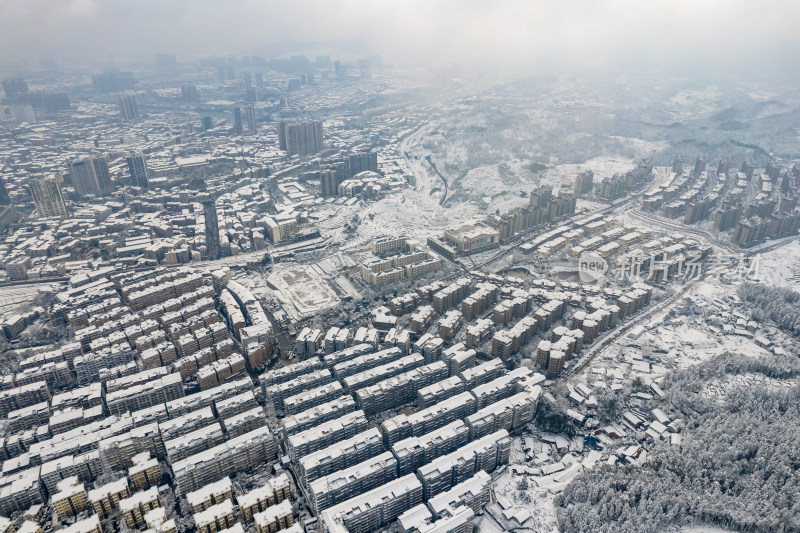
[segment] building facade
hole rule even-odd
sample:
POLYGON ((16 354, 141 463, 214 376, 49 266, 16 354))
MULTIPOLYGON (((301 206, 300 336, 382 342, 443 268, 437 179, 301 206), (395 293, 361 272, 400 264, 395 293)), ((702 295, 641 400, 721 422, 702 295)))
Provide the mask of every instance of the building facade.
POLYGON ((64 217, 68 215, 68 211, 65 200, 60 181, 53 176, 34 180, 31 184, 31 194, 39 216, 44 217, 64 217))

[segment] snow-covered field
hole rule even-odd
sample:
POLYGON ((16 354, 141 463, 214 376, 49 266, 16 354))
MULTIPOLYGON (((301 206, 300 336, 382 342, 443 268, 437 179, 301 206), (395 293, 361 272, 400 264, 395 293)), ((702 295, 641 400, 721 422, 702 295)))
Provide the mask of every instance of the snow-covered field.
POLYGON ((518 174, 506 171, 501 173, 500 165, 496 164, 471 169, 459 182, 460 186, 465 190, 472 194, 476 194, 491 198, 508 193, 517 189, 527 191, 531 188, 531 181, 520 178, 518 174))
POLYGON ((554 192, 560 188, 561 182, 567 179, 574 181, 575 177, 580 173, 587 170, 592 170, 594 173, 594 183, 600 183, 604 177, 611 177, 615 174, 628 172, 635 167, 635 163, 632 159, 609 157, 597 157, 580 164, 562 164, 549 168, 542 173, 541 184, 547 184, 553 187, 554 192))
POLYGON ((428 236, 441 234, 445 230, 483 217, 476 204, 469 202, 463 202, 447 207, 440 206, 436 200, 422 193, 410 189, 406 189, 388 195, 381 200, 364 205, 360 203, 352 206, 339 206, 331 207, 320 213, 320 226, 323 230, 323 235, 331 238, 332 243, 339 244, 342 251, 351 252, 361 250, 369 246, 373 239, 384 236, 406 236, 424 241, 428 236), (355 232, 349 235, 345 230, 345 224, 351 221, 354 215, 358 216, 360 221, 355 232))
POLYGON ((800 383, 800 379, 778 379, 765 376, 761 374, 749 374, 730 375, 724 380, 715 380, 707 385, 703 393, 705 396, 722 398, 733 389, 739 387, 750 387, 757 386, 764 387, 770 390, 789 389, 796 386, 800 383))
POLYGON ((301 316, 307 316, 319 311, 332 307, 339 303, 339 299, 325 281, 309 265, 299 265, 273 272, 268 278, 269 282, 277 288, 285 300, 291 303, 301 316))
POLYGON ((796 241, 766 253, 761 256, 759 277, 763 282, 774 286, 794 288, 796 291, 800 286, 800 241, 796 241))
POLYGON ((61 289, 60 285, 55 284, 39 284, 15 287, 4 287, 0 292, 0 312, 8 314, 15 312, 27 312, 40 292, 57 291, 61 289))

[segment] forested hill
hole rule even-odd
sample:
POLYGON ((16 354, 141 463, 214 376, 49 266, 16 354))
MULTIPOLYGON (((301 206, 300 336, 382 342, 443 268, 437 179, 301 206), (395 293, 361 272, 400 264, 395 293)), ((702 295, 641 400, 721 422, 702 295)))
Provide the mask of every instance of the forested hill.
POLYGON ((800 293, 785 287, 770 287, 763 284, 753 283, 742 283, 738 289, 738 294, 753 317, 763 323, 770 319, 782 329, 796 336, 800 335, 800 293))
POLYGON ((672 419, 682 418, 685 423, 682 448, 664 442, 658 444, 643 467, 606 466, 585 472, 571 483, 557 501, 561 531, 566 532, 606 532, 657 533, 669 525, 704 523, 744 532, 800 532, 800 403, 800 360, 795 356, 771 356, 757 359, 741 355, 724 354, 698 366, 671 374, 665 384, 670 397, 672 419), (721 395, 707 393, 711 390, 725 390, 721 395))

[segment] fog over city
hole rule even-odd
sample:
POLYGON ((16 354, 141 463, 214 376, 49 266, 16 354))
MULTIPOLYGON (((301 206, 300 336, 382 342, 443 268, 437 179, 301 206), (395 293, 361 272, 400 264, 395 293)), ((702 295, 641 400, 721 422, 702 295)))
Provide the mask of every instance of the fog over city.
POLYGON ((682 0, 643 2, 638 0, 568 1, 520 0, 489 2, 476 0, 410 1, 399 2, 366 0, 281 2, 249 0, 216 1, 212 0, 142 1, 103 0, 23 1, 5 1, 0 26, 1 59, 16 65, 46 57, 67 64, 147 59, 157 52, 172 52, 188 58, 209 55, 262 55, 274 50, 292 52, 308 43, 358 56, 380 54, 389 62, 406 66, 451 65, 528 75, 542 72, 616 69, 630 72, 649 71, 742 74, 749 72, 774 76, 797 76, 800 36, 795 25, 800 16, 800 4, 787 0, 764 3, 741 0, 682 0))
POLYGON ((724 0, 283 0, 0 0, 0 533, 798 533, 800 522, 800 2, 724 0))

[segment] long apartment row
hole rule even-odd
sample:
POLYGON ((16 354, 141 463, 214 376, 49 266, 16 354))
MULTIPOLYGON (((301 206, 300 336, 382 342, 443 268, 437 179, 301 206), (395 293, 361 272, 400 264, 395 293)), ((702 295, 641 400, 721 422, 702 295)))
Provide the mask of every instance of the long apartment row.
MULTIPOLYGON (((143 409, 99 419, 31 444, 24 452, 3 462, 3 476, 0 480, 0 509, 21 510, 34 503, 42 503, 63 478, 75 475, 83 482, 89 482, 99 475, 128 467, 135 454, 147 452, 172 464, 176 480, 184 491, 200 486, 210 479, 260 464, 274 457, 277 447, 276 440, 266 427, 264 411, 257 403, 250 378, 246 377, 197 394, 160 402, 143 409)), ((96 402, 99 398, 88 386, 84 395, 74 395, 73 402, 96 402)), ((67 398, 59 403, 66 404, 67 398)))
MULTIPOLYGON (((182 295, 182 301, 187 298, 195 303, 180 311, 181 322, 156 322, 165 318, 148 308, 143 311, 156 318, 143 320, 137 327, 142 336, 122 338, 120 342, 104 347, 101 351, 84 354, 79 342, 30 357, 24 361, 20 372, 5 379, 0 387, 0 411, 4 414, 35 406, 41 412, 41 403, 49 401, 49 391, 33 378, 43 378, 49 388, 70 385, 72 371, 81 384, 98 380, 107 381, 137 373, 141 368, 154 369, 171 364, 184 380, 197 372, 201 388, 206 389, 216 385, 245 370, 245 362, 242 356, 234 352, 234 345, 213 306, 213 299, 197 295, 213 290, 206 285, 197 291, 182 295), (141 362, 136 359, 137 351, 141 354, 141 362)), ((261 362, 271 348, 271 336, 267 334, 262 345, 270 348, 258 354, 261 358, 253 361, 254 350, 248 350, 251 366, 261 362)), ((122 409, 135 410, 143 405, 123 405, 122 409)), ((31 416, 27 413, 14 413, 13 418, 20 415, 31 416)), ((120 398, 113 398, 111 403, 115 404, 120 398)), ((162 312, 166 306, 159 304, 162 312)), ((263 316, 261 322, 269 323, 263 316)), ((183 280, 197 278, 189 276, 183 280)))
MULTIPOLYGON (((507 374, 500 360, 494 360, 425 388, 417 401, 430 404, 413 415, 399 415, 383 422, 379 428, 367 429, 367 421, 363 411, 356 410, 356 403, 351 397, 344 396, 284 420, 284 430, 299 473, 312 494, 312 504, 318 512, 325 510, 326 521, 341 522, 350 531, 364 531, 393 520, 401 513, 420 503, 467 481, 477 471, 492 469, 506 461, 510 442, 507 431, 523 426, 533 418, 540 389, 537 384, 544 378, 522 368, 507 374), (379 493, 396 507, 394 512, 377 511, 370 506, 379 493)), ((440 518, 444 510, 433 515, 440 518)))
POLYGON ((192 512, 192 517, 198 533, 215 533, 235 528, 231 533, 245 533, 242 524, 254 524, 257 533, 270 533, 281 530, 287 533, 300 533, 304 530, 300 525, 295 523, 295 512, 291 501, 292 493, 290 479, 286 473, 281 473, 272 477, 265 483, 247 491, 237 490, 227 476, 193 491, 186 493, 185 498, 192 512))
MULTIPOLYGON (((466 368, 450 365, 443 359, 423 366, 424 359, 416 353, 420 368, 438 369, 437 381, 417 388, 414 395, 420 411, 412 415, 399 415, 383 422, 379 428, 368 429, 367 412, 379 413, 412 400, 408 391, 414 389, 413 369, 409 372, 387 377, 396 362, 404 359, 397 349, 384 350, 376 359, 374 352, 361 355, 353 348, 329 356, 329 362, 337 361, 332 372, 318 359, 311 359, 264 375, 262 385, 273 390, 266 397, 278 402, 276 391, 291 391, 320 379, 332 380, 335 374, 346 384, 359 362, 370 369, 362 372, 365 376, 380 376, 375 384, 359 389, 350 389, 352 396, 344 394, 345 386, 337 388, 337 396, 299 413, 291 414, 282 420, 282 428, 288 451, 313 498, 313 506, 319 511, 416 471, 441 456, 461 451, 459 462, 468 461, 465 457, 475 457, 475 450, 465 445, 472 443, 484 452, 492 434, 521 427, 533 418, 539 390, 536 385, 544 378, 523 368, 507 373, 501 361, 496 359, 475 367, 465 361, 466 368), (363 400, 377 390, 395 392, 393 399, 378 407, 363 400), (372 366, 383 357, 394 360, 382 365, 372 366), (459 373, 448 377, 451 368, 459 373)), ((437 470, 424 474, 426 497, 436 495, 447 482, 439 480, 437 470)), ((465 351, 457 349, 447 354, 451 356, 465 351)))

